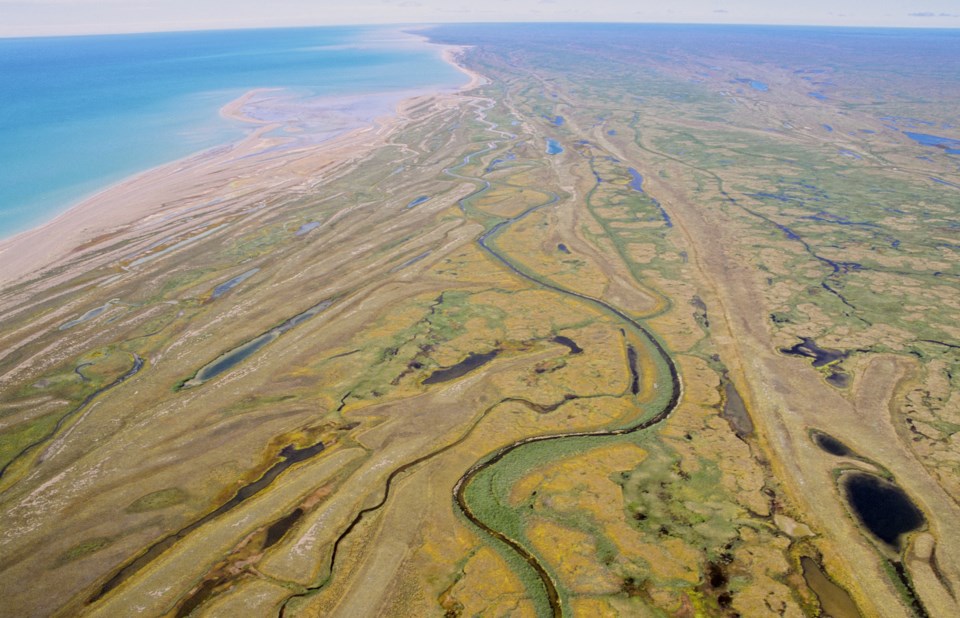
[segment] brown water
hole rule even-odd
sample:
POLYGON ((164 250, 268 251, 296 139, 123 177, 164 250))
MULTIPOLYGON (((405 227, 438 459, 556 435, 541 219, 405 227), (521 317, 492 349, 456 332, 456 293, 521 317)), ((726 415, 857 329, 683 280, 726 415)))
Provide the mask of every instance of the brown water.
POLYGON ((724 389, 724 401, 722 415, 728 422, 738 437, 742 438, 753 434, 754 427, 743 400, 733 383, 724 377, 723 383, 724 389))
POLYGON ((804 578, 810 588, 816 595, 820 603, 824 618, 862 618, 862 615, 847 591, 832 581, 823 571, 818 563, 811 558, 806 556, 801 558, 801 563, 804 578))

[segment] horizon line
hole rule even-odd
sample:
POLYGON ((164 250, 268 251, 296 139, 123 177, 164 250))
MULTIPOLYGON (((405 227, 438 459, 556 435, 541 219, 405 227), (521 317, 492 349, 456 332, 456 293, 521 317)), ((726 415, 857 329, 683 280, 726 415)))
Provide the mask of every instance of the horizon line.
POLYGON ((835 29, 944 31, 960 32, 960 27, 936 25, 896 25, 836 24, 766 22, 762 23, 723 23, 704 21, 685 21, 677 22, 655 21, 588 21, 576 20, 562 21, 550 20, 544 21, 522 20, 488 21, 482 20, 455 22, 426 22, 418 21, 404 22, 270 25, 241 25, 163 29, 123 29, 103 31, 79 32, 64 31, 60 33, 0 33, 0 39, 57 38, 160 34, 230 32, 265 30, 283 30, 329 28, 417 28, 426 29, 445 26, 470 25, 573 25, 578 24, 601 25, 625 25, 727 27, 813 28, 835 29))

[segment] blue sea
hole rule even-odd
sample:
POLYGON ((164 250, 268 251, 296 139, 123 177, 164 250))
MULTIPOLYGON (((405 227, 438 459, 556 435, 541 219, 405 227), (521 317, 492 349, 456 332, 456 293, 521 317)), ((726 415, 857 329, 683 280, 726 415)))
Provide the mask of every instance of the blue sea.
POLYGON ((84 197, 137 172, 239 138, 251 130, 249 125, 224 119, 218 114, 221 107, 254 88, 285 88, 298 97, 334 97, 407 93, 457 87, 466 81, 465 76, 440 58, 439 49, 391 27, 334 27, 326 28, 254 30, 97 36, 0 39, 0 239, 46 222, 84 197))

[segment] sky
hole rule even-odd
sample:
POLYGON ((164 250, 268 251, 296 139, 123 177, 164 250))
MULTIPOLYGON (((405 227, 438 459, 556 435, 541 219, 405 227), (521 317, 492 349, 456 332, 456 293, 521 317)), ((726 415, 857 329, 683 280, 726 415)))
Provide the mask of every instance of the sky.
POLYGON ((786 3, 779 0, 0 0, 0 36, 25 36, 318 25, 439 23, 450 22, 562 21, 777 24, 960 28, 960 0, 800 0, 786 3))

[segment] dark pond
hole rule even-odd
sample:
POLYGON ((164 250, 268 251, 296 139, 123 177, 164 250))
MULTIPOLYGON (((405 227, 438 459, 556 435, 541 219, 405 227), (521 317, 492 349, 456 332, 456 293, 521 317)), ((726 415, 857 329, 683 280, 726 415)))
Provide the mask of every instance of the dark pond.
POLYGON ((877 476, 860 472, 849 472, 843 475, 842 480, 848 502, 855 513, 865 527, 875 536, 886 544, 899 549, 899 542, 901 535, 920 528, 925 522, 923 514, 912 502, 906 493, 898 486, 877 476))
POLYGON ((638 354, 634 346, 628 344, 627 349, 627 355, 630 373, 631 373, 631 385, 630 389, 632 394, 635 395, 639 394, 640 386, 640 377, 638 367, 638 354))
POLYGON ((814 367, 822 367, 834 362, 846 359, 850 353, 832 349, 821 348, 815 343, 813 339, 804 337, 800 343, 790 348, 780 348, 780 352, 785 354, 810 358, 814 359, 813 364, 814 367))
POLYGON ((499 354, 500 350, 494 350, 480 354, 471 352, 464 360, 448 368, 440 369, 433 372, 429 377, 424 380, 423 384, 433 384, 446 382, 458 378, 483 365, 491 361, 499 354))
POLYGON ((569 348, 572 354, 578 354, 583 352, 583 349, 578 346, 573 340, 565 336, 557 336, 553 338, 554 342, 565 346, 569 348))
POLYGON ((815 444, 824 451, 832 455, 843 457, 855 456, 854 452, 842 442, 834 437, 822 432, 814 431, 811 436, 815 444))
POLYGON ((266 549, 274 545, 281 540, 293 525, 300 520, 304 513, 303 508, 296 508, 293 512, 281 519, 275 522, 268 528, 262 549, 266 549))
POLYGON ((570 251, 565 244, 561 243, 557 245, 558 250, 566 254, 570 254, 571 252, 570 251))
POLYGON ((632 179, 629 185, 634 190, 642 192, 643 190, 642 185, 643 181, 643 177, 637 170, 633 168, 629 168, 628 170, 632 177, 632 179))

